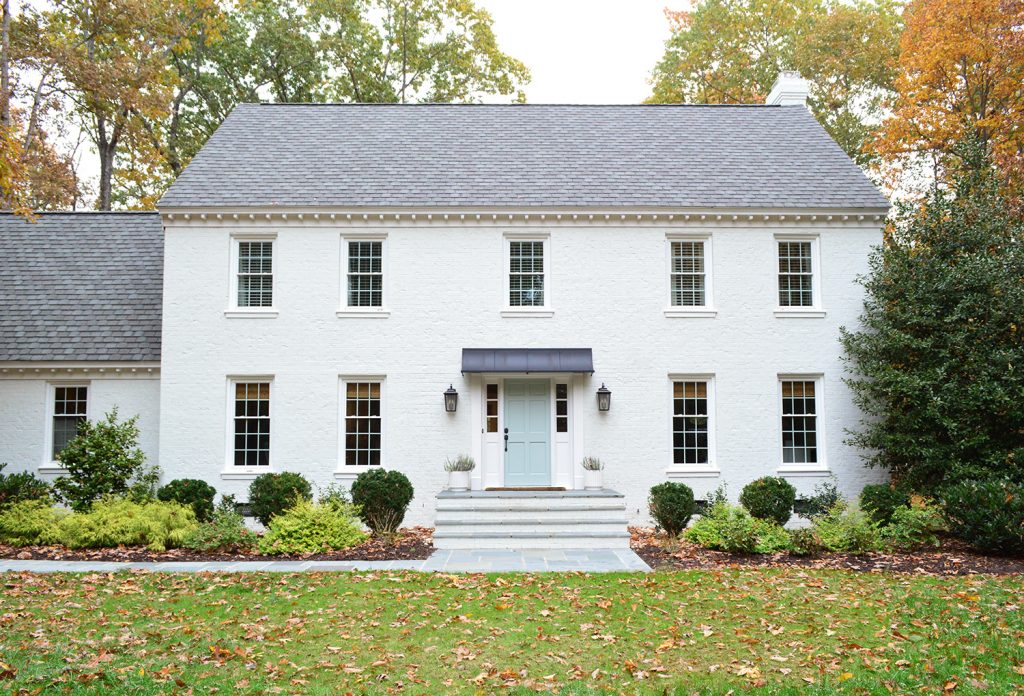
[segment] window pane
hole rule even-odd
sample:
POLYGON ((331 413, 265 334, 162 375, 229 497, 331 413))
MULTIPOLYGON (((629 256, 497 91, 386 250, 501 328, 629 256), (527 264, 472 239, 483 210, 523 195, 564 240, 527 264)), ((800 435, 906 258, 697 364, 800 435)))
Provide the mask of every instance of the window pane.
POLYGON ((779 305, 784 307, 791 306, 813 306, 813 279, 811 247, 811 242, 778 242, 779 264, 778 286, 779 290, 779 305))
POLYGON ((543 242, 522 242, 514 241, 510 243, 509 278, 509 306, 544 306, 544 277, 543 242))
POLYGON ((272 258, 272 242, 239 242, 238 269, 238 307, 271 307, 273 303, 272 258))
POLYGON ((258 383, 236 383, 235 388, 234 447, 234 463, 238 466, 269 466, 270 430, 270 414, 269 410, 270 384, 265 382, 258 383))
POLYGON ((673 383, 673 447, 675 464, 707 464, 709 455, 708 440, 709 419, 707 393, 707 383, 703 381, 682 381, 673 383))
POLYGON ((816 402, 814 381, 804 381, 784 380, 782 384, 782 425, 783 463, 817 463, 816 402))
POLYGON ((380 463, 381 437, 381 384, 377 382, 347 382, 345 388, 345 464, 355 466, 365 466, 380 463))
POLYGON ((704 241, 691 241, 689 242, 672 242, 671 247, 671 302, 673 306, 704 306, 706 302, 705 294, 704 241))
POLYGON ((348 242, 348 289, 347 304, 351 307, 383 307, 383 263, 382 258, 383 242, 379 241, 348 242))

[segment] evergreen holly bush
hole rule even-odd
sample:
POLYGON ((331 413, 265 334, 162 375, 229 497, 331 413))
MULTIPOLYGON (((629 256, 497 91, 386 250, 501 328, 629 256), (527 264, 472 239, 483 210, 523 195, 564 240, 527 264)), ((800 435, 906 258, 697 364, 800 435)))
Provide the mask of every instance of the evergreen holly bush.
POLYGON ((363 472, 356 478, 351 487, 352 503, 359 508, 359 516, 376 535, 391 535, 400 527, 414 494, 413 486, 405 475, 397 471, 374 468, 363 472))
POLYGON ((75 511, 87 511, 93 502, 103 497, 123 495, 128 492, 131 482, 143 469, 145 457, 138 445, 139 433, 136 416, 122 422, 117 421, 118 411, 116 407, 100 421, 83 421, 79 426, 78 433, 57 456, 62 467, 67 470, 67 475, 59 477, 53 486, 56 494, 75 511))
POLYGON ((911 502, 909 494, 888 484, 869 484, 864 487, 860 495, 860 502, 861 508, 868 512, 875 521, 882 525, 889 525, 896 509, 902 506, 909 506, 911 502))
POLYGON ((745 486, 740 495, 740 502, 753 517, 774 522, 781 526, 786 524, 791 516, 796 499, 796 490, 788 481, 780 477, 764 477, 755 480, 745 486))
POLYGON ((249 503, 252 514, 265 526, 269 525, 272 518, 284 512, 293 506, 299 498, 309 500, 312 496, 312 489, 308 480, 300 474, 291 472, 261 474, 255 478, 249 486, 249 503))
POLYGON ((847 381, 865 417, 850 442, 866 451, 869 464, 885 469, 912 491, 931 494, 957 481, 1003 478, 1024 483, 1024 441, 1019 424, 1024 423, 1024 241, 1024 219, 1015 213, 982 146, 970 142, 959 145, 960 170, 951 187, 936 187, 921 206, 902 205, 888 229, 887 240, 870 258, 870 275, 862 280, 866 293, 860 328, 842 331, 841 340, 850 362, 852 377, 847 381))
POLYGON ((205 481, 193 479, 176 479, 161 487, 157 492, 156 496, 158 500, 168 502, 177 502, 192 508, 199 522, 206 522, 212 518, 214 511, 214 499, 217 491, 205 481))
POLYGON ((678 482, 666 482, 653 486, 650 490, 648 503, 651 515, 658 525, 671 537, 676 537, 685 529, 696 509, 693 491, 689 486, 678 482))
POLYGON ((950 532, 982 551, 1007 554, 1024 554, 1024 486, 1010 481, 989 479, 959 482, 941 491, 940 496, 943 512, 950 532))

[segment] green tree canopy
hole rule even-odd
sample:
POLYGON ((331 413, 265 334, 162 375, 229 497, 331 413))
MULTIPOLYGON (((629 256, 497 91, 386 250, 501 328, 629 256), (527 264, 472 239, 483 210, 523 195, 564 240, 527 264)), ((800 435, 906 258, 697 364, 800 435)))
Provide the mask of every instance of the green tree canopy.
POLYGON ((852 5, 835 0, 700 0, 691 12, 667 12, 673 30, 663 56, 653 71, 651 103, 762 103, 781 70, 795 70, 811 81, 810 107, 820 122, 851 157, 863 165, 870 159, 863 146, 878 125, 881 101, 891 89, 902 24, 899 3, 894 0, 860 0, 852 5))
POLYGON ((997 475, 1024 482, 1024 223, 1010 211, 999 180, 980 144, 961 145, 961 156, 975 164, 958 176, 950 190, 936 189, 920 207, 904 206, 892 225, 886 245, 872 254, 870 275, 862 281, 867 293, 860 330, 841 332, 853 376, 848 381, 865 416, 850 442, 867 450, 869 463, 886 469, 918 491, 930 491, 954 481, 997 475))

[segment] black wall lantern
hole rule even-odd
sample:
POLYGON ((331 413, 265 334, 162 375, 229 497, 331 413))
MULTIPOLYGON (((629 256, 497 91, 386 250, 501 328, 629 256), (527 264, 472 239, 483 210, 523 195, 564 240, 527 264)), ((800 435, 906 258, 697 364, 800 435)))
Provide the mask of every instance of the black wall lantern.
POLYGON ((453 413, 457 411, 458 393, 451 384, 448 389, 443 393, 444 399, 444 403, 446 412, 453 413))
POLYGON ((610 410, 611 396, 612 392, 602 383, 601 387, 597 391, 598 410, 602 412, 606 412, 610 410))

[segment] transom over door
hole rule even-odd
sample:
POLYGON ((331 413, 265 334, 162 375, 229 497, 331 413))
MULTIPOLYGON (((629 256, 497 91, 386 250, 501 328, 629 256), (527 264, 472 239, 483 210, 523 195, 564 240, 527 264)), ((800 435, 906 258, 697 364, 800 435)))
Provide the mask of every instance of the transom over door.
POLYGON ((504 485, 509 487, 524 486, 549 486, 551 481, 550 452, 550 386, 548 380, 505 380, 505 434, 506 439, 504 485))

